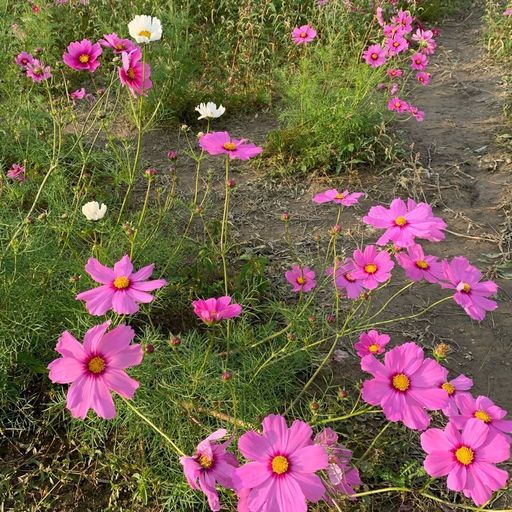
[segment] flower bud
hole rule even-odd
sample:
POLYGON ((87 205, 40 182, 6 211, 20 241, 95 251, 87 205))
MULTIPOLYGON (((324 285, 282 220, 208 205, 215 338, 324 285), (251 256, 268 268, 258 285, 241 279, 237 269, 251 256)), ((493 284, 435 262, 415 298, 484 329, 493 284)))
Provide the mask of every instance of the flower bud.
POLYGON ((174 336, 170 338, 168 342, 171 347, 177 347, 181 344, 181 340, 178 336, 174 336))
POLYGON ((152 354, 154 351, 155 350, 154 345, 150 344, 146 344, 144 348, 145 353, 150 354, 152 354))
POLYGON ((224 371, 221 377, 224 382, 229 381, 232 377, 232 376, 231 372, 227 371, 224 371))

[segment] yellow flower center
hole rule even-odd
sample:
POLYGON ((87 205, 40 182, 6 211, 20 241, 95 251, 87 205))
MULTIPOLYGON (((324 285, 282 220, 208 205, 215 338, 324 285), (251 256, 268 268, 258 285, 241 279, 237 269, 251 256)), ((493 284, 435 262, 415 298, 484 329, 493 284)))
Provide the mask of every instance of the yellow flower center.
POLYGON ((139 32, 139 36, 144 37, 149 39, 151 36, 151 32, 147 30, 143 30, 139 32))
POLYGON ((90 56, 86 54, 83 54, 79 56, 79 59, 80 63, 85 64, 89 62, 90 60, 90 56))
POLYGON ((227 142, 223 144, 223 148, 229 151, 234 151, 236 149, 236 145, 232 142, 227 142))
POLYGON ((203 469, 209 469, 212 467, 213 463, 213 459, 205 455, 201 455, 198 460, 199 463, 203 469))
POLYGON ((285 456, 279 455, 275 457, 272 460, 271 464, 272 470, 275 474, 280 475, 285 473, 288 471, 289 465, 288 459, 285 456))
MULTIPOLYGON (((407 223, 407 219, 403 216, 398 216, 395 220, 395 224, 398 226, 405 226, 407 223)), ((398 102, 394 104, 398 107, 399 105, 400 107, 400 103, 398 102)))
POLYGON ((448 382, 446 382, 441 385, 442 389, 446 391, 449 394, 447 395, 452 395, 455 391, 455 387, 450 383, 448 382))
POLYGON ((365 272, 369 274, 373 274, 377 272, 378 268, 377 265, 373 264, 366 264, 364 268, 365 272))
POLYGON ((300 276, 298 278, 297 276, 296 282, 300 285, 306 284, 305 283, 306 281, 304 277, 300 276))
POLYGON ((119 51, 120 51, 125 49, 125 45, 123 44, 118 44, 114 46, 115 49, 119 51))
POLYGON ((400 373, 400 374, 395 375, 392 380, 392 383, 393 387, 399 391, 404 392, 408 390, 410 386, 410 381, 408 377, 404 374, 400 373))
POLYGON ((125 276, 120 276, 115 279, 113 284, 116 289, 124 289, 128 288, 130 284, 130 280, 125 276))
POLYGON ((397 41, 396 40, 393 44, 393 45, 395 48, 399 47, 400 43, 397 41))
POLYGON ((487 424, 491 422, 493 420, 492 419, 489 415, 489 414, 482 410, 478 410, 474 413, 474 417, 482 421, 487 424))
POLYGON ((471 290, 471 286, 467 283, 463 283, 462 290, 460 290, 464 292, 465 293, 469 293, 471 290))
POLYGON ((426 270, 429 268, 429 264, 424 260, 420 260, 416 261, 416 266, 421 269, 426 270))
POLYGON ((345 197, 343 193, 337 193, 337 196, 336 194, 335 199, 340 200, 344 199, 344 197, 345 197))
POLYGON ((95 356, 88 361, 87 367, 89 371, 95 374, 99 374, 102 373, 105 368, 106 364, 104 359, 103 358, 99 356, 95 356))
POLYGON ((126 73, 129 78, 133 80, 135 77, 135 72, 133 68, 129 68, 126 73))
POLYGON ((474 453, 472 449, 466 446, 462 446, 455 451, 455 456, 458 462, 459 462, 464 465, 469 465, 473 462, 474 458, 474 453))
POLYGON ((369 352, 374 353, 378 352, 378 351, 380 348, 381 347, 377 344, 375 343, 368 346, 368 348, 369 352))

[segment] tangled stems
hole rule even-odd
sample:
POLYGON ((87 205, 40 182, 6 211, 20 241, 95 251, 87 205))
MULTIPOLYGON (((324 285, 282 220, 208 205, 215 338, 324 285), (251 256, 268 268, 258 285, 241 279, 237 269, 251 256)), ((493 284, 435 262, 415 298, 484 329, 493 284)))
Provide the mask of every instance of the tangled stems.
POLYGON ((177 446, 171 438, 160 429, 148 418, 141 412, 127 399, 121 396, 122 399, 130 410, 133 412, 149 425, 152 429, 165 439, 174 450, 178 456, 185 456, 184 452, 177 446))

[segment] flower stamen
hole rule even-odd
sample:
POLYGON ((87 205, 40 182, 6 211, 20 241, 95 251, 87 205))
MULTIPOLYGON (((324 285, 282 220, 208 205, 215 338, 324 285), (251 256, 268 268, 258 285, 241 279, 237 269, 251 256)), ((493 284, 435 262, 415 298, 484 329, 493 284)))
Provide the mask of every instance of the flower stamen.
POLYGON ((462 464, 467 466, 471 464, 473 462, 474 458, 474 453, 472 449, 466 446, 462 446, 455 451, 455 456, 456 460, 462 464))
POLYGON ((87 364, 87 367, 89 371, 95 374, 99 374, 103 372, 106 366, 106 362, 103 358, 99 356, 94 356, 96 357, 91 358, 87 364))
POLYGON ((285 456, 279 455, 273 458, 271 463, 271 467, 273 472, 278 475, 281 475, 287 472, 289 468, 289 464, 288 460, 285 456))
POLYGON ((130 281, 128 277, 124 276, 119 276, 114 280, 113 284, 116 289, 125 289, 129 287, 130 285, 130 281))
POLYGON ((410 386, 410 380, 405 374, 401 373, 400 374, 396 374, 392 379, 392 384, 395 389, 399 391, 404 392, 408 390, 410 386))

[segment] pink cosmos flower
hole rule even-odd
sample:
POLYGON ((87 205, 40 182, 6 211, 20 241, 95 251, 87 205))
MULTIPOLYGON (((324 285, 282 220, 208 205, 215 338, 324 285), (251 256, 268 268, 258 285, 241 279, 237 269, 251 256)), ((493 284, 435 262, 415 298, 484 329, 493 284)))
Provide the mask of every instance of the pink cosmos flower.
POLYGON ((378 251, 375 245, 370 245, 365 247, 363 251, 358 249, 353 252, 353 260, 356 269, 352 273, 352 278, 362 280, 362 284, 367 290, 372 290, 378 287, 380 283, 386 282, 391 276, 391 271, 394 267, 394 263, 387 251, 378 251))
POLYGON ((357 352, 357 355, 362 358, 362 357, 373 354, 381 354, 385 352, 385 346, 390 342, 390 336, 386 334, 381 334, 375 330, 371 330, 361 334, 358 342, 354 346, 357 352))
POLYGON ((385 22, 383 14, 383 10, 382 7, 378 6, 376 10, 376 16, 378 24, 382 27, 386 26, 385 25, 385 22))
POLYGON ((361 368, 375 377, 363 383, 362 396, 365 401, 372 405, 380 405, 387 419, 393 422, 401 421, 409 428, 417 430, 424 430, 430 425, 430 417, 424 410, 439 410, 447 405, 448 399, 446 392, 438 387, 438 383, 443 377, 443 368, 434 359, 424 359, 424 354, 422 349, 414 343, 406 343, 394 348, 385 354, 384 365, 372 355, 367 355, 361 359, 361 368))
POLYGON ((430 73, 424 72, 420 72, 416 74, 416 77, 419 83, 420 83, 424 86, 427 86, 430 82, 430 77, 431 77, 430 73))
POLYGON ((71 100, 79 100, 83 99, 86 95, 86 91, 85 88, 81 88, 71 92, 69 96, 71 100))
POLYGON ((309 292, 316 287, 315 272, 308 267, 309 266, 302 267, 298 265, 294 265, 291 270, 285 272, 285 276, 287 280, 292 286, 292 291, 297 293, 298 292, 309 292))
POLYGON ((411 68, 415 70, 422 71, 426 68, 428 64, 428 60, 426 56, 422 53, 417 53, 411 56, 411 68))
POLYGON ((425 116, 425 112, 420 110, 416 107, 412 105, 409 105, 408 112, 417 120, 415 121, 421 122, 424 120, 425 116))
POLYGON ((396 16, 392 17, 392 22, 401 27, 404 32, 408 33, 412 31, 412 24, 414 20, 409 11, 400 10, 396 16))
POLYGON ((417 29, 415 33, 411 38, 418 43, 421 53, 428 55, 434 54, 437 45, 434 39, 434 34, 432 30, 427 30, 417 29))
POLYGON ((137 47, 129 52, 122 52, 122 65, 118 70, 121 83, 128 87, 133 96, 140 95, 145 95, 148 90, 152 88, 152 82, 150 78, 151 74, 151 70, 149 64, 141 62, 142 58, 142 51, 137 47))
POLYGON ((163 279, 149 280, 154 268, 154 264, 147 265, 134 273, 132 262, 127 254, 121 260, 116 263, 112 269, 103 265, 96 258, 89 258, 85 269, 92 279, 102 284, 100 286, 78 294, 75 299, 85 301, 89 314, 96 316, 100 316, 111 310, 119 314, 133 314, 139 310, 139 303, 149 303, 155 299, 149 292, 159 289, 168 283, 163 279))
POLYGON ((284 417, 277 415, 269 415, 263 421, 263 433, 259 434, 253 431, 248 431, 240 437, 238 444, 239 450, 249 462, 235 470, 233 480, 237 489, 250 489, 247 501, 250 512, 269 512, 280 511, 307 512, 307 500, 316 503, 324 497, 325 489, 323 482, 315 473, 328 467, 328 456, 324 448, 312 442, 312 429, 307 423, 297 420, 288 428, 284 417))
POLYGON ((446 229, 446 223, 440 218, 433 215, 431 206, 426 203, 417 203, 411 199, 408 199, 407 204, 400 198, 396 198, 391 203, 389 209, 382 206, 373 206, 363 220, 367 224, 379 229, 386 229, 385 233, 378 239, 377 245, 385 245, 391 241, 399 247, 406 247, 413 244, 415 238, 420 238, 435 242, 440 241, 444 239, 444 229, 446 229))
POLYGON ((322 446, 327 453, 329 458, 329 464, 326 472, 333 489, 328 489, 333 496, 340 492, 349 496, 355 494, 354 487, 362 484, 357 468, 350 465, 350 459, 352 456, 352 452, 344 447, 344 445, 338 442, 338 434, 330 428, 327 428, 315 436, 314 440, 315 444, 322 446))
POLYGON ((364 196, 364 194, 359 192, 351 193, 347 190, 340 192, 336 189, 329 189, 324 192, 317 194, 312 198, 315 203, 321 204, 329 202, 333 202, 348 207, 358 203, 360 197, 364 196))
POLYGON ((408 110, 409 105, 408 104, 405 100, 400 99, 400 98, 395 96, 389 100, 387 108, 391 111, 395 111, 398 113, 402 113, 408 110))
POLYGON ((98 41, 99 44, 105 47, 111 48, 115 54, 121 54, 124 52, 128 53, 138 47, 131 40, 118 37, 115 32, 110 34, 104 35, 103 38, 98 41))
POLYGON ((491 497, 493 492, 505 486, 508 476, 507 472, 496 467, 495 464, 506 460, 510 457, 510 445, 502 436, 495 436, 485 424, 475 419, 470 419, 461 433, 451 421, 443 431, 436 428, 428 430, 421 435, 421 445, 427 456, 424 462, 424 468, 430 476, 437 478, 448 475, 447 484, 448 488, 454 491, 463 492, 465 496, 472 499, 477 506, 484 505, 491 497))
MULTIPOLYGON (((354 278, 353 274, 356 268, 354 264, 351 260, 348 259, 337 267, 336 272, 336 286, 338 290, 346 290, 347 296, 350 299, 358 299, 364 291, 363 281, 359 279, 354 278)), ((332 276, 333 272, 333 267, 329 267, 326 271, 326 275, 332 276)))
POLYGON ((27 77, 31 78, 34 82, 39 83, 52 77, 51 70, 50 66, 43 65, 38 59, 33 59, 33 61, 28 63, 26 67, 26 73, 27 77))
POLYGON ((135 334, 132 328, 125 325, 119 325, 107 333, 110 321, 88 329, 85 335, 83 345, 70 333, 66 330, 60 337, 55 350, 63 356, 55 360, 48 365, 50 380, 55 383, 66 384, 71 384, 67 396, 67 406, 73 417, 84 419, 91 407, 101 418, 110 419, 115 417, 116 411, 110 390, 128 399, 132 399, 139 383, 126 374, 124 369, 141 364, 143 353, 140 344, 131 344, 135 334))
POLYGON ((199 140, 199 144, 201 148, 211 155, 227 154, 232 159, 248 160, 260 154, 264 149, 251 143, 246 143, 246 139, 232 139, 227 131, 223 131, 221 132, 211 132, 202 136, 199 140))
POLYGON ((386 46, 388 51, 388 55, 394 56, 408 49, 409 45, 408 41, 401 35, 396 35, 393 37, 386 39, 386 46))
POLYGON ((396 35, 404 36, 406 33, 403 29, 401 25, 390 24, 386 24, 383 28, 383 33, 386 38, 393 37, 396 35))
POLYGON ((461 396, 466 395, 471 397, 471 393, 466 392, 471 389, 473 385, 473 380, 462 374, 448 382, 448 370, 443 367, 444 375, 443 379, 438 384, 448 395, 448 403, 446 407, 441 410, 447 416, 451 416, 456 415, 458 411, 455 400, 457 396, 461 396))
POLYGON ((210 298, 206 300, 201 299, 193 301, 192 304, 195 314, 208 325, 211 325, 222 320, 237 317, 241 314, 242 308, 240 305, 235 303, 231 304, 232 297, 228 296, 224 296, 217 298, 210 298))
POLYGON ((14 163, 11 167, 6 174, 7 177, 13 180, 21 182, 25 180, 26 178, 25 174, 26 170, 24 166, 20 165, 21 164, 14 163))
POLYGON ((369 46, 363 53, 363 58, 370 66, 374 68, 379 67, 386 62, 387 51, 378 44, 374 44, 369 46))
POLYGON ((434 256, 426 255, 420 245, 414 244, 407 247, 407 253, 401 252, 395 256, 399 264, 405 271, 407 277, 413 281, 425 280, 430 283, 437 283, 444 278, 443 264, 434 256))
POLYGON ((393 68, 394 69, 389 69, 387 72, 388 77, 392 78, 398 78, 402 76, 403 75, 403 71, 401 69, 393 68))
POLYGON ((494 311, 497 307, 497 303, 487 297, 497 294, 498 286, 492 281, 482 281, 482 274, 476 267, 472 266, 465 257, 460 256, 452 258, 451 262, 443 261, 443 268, 447 282, 442 284, 442 288, 455 289, 456 291, 453 297, 456 303, 460 305, 471 318, 479 321, 483 320, 487 311, 494 311))
POLYGON ((234 469, 239 465, 235 456, 227 452, 227 447, 231 444, 232 438, 221 444, 213 443, 226 436, 227 432, 224 428, 214 432, 209 436, 198 444, 194 456, 184 456, 180 457, 180 462, 183 467, 185 476, 191 488, 195 490, 200 489, 207 496, 209 505, 212 511, 217 512, 221 510, 220 502, 216 489, 217 483, 226 488, 233 489, 233 482, 232 480, 234 469))
POLYGON ((293 29, 291 37, 293 42, 297 45, 306 44, 312 41, 317 36, 317 31, 308 24, 293 29))
POLYGON ((21 67, 21 68, 26 69, 27 65, 33 62, 34 61, 34 57, 30 54, 24 51, 17 55, 17 56, 15 60, 16 64, 21 67))
POLYGON ((80 71, 85 71, 94 72, 100 65, 98 58, 102 53, 102 49, 99 43, 92 43, 89 39, 84 39, 80 41, 71 42, 68 46, 65 53, 63 55, 63 60, 66 65, 73 69, 80 71))
POLYGON ((455 398, 456 410, 451 410, 449 416, 457 428, 462 429, 470 419, 474 418, 482 422, 487 425, 492 433, 504 437, 510 443, 511 439, 509 434, 512 434, 512 420, 508 420, 504 419, 507 414, 507 411, 494 404, 490 399, 484 396, 479 396, 475 399, 468 393, 460 393, 455 398))

